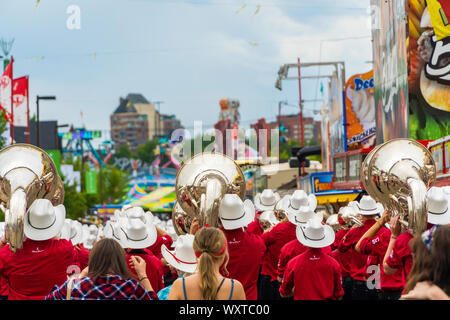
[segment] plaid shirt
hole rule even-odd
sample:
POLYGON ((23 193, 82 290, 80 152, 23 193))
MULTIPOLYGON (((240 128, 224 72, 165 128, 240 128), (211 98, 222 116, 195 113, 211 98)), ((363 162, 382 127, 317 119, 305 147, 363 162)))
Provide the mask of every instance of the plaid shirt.
MULTIPOLYGON (((133 279, 124 279, 119 276, 113 275, 115 276, 99 276, 94 284, 91 278, 85 277, 81 279, 77 279, 73 281, 71 299, 76 300, 158 300, 157 296, 153 291, 147 292, 143 286, 133 279)), ((67 287, 69 280, 68 280, 61 286, 55 286, 53 290, 43 299, 47 300, 65 300, 67 293, 67 287)))

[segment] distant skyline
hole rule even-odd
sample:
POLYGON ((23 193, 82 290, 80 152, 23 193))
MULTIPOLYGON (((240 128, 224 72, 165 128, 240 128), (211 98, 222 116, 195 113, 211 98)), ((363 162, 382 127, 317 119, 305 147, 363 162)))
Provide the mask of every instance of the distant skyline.
MULTIPOLYGON (((274 85, 279 67, 285 63, 296 63, 298 56, 304 62, 333 61, 345 61, 347 80, 352 74, 365 72, 371 69, 372 53, 369 24, 369 0, 350 0, 344 1, 318 0, 314 1, 290 0, 269 1, 207 0, 127 0, 108 1, 104 0, 43 0, 39 3, 35 0, 8 1, 0 0, 0 38, 15 38, 12 53, 15 59, 14 77, 30 75, 30 115, 36 112, 35 95, 55 95, 58 99, 40 104, 40 120, 57 120, 61 124, 72 124, 77 127, 84 123, 89 130, 110 131, 109 117, 119 104, 119 98, 131 93, 140 93, 150 101, 163 101, 160 107, 161 113, 177 115, 184 127, 193 128, 195 120, 211 126, 219 119, 219 99, 226 97, 240 99, 241 125, 246 128, 262 116, 273 122, 278 112, 278 102, 285 99, 292 105, 298 105, 298 81, 283 81, 283 91, 276 90, 274 85), (79 29, 68 29, 67 21, 74 26, 73 11, 66 12, 71 5, 79 9, 79 29)), ((321 99, 320 81, 306 79, 302 84, 302 99, 321 99)), ((305 107, 305 116, 312 116, 311 109, 319 110, 321 103, 307 103, 305 107)), ((319 68, 304 68, 301 75, 318 75, 319 68)), ((298 113, 298 108, 285 106, 282 114, 298 113)), ((331 68, 322 67, 319 74, 331 74, 331 68)), ((327 84, 323 78, 324 92, 323 98, 327 97, 327 84)))

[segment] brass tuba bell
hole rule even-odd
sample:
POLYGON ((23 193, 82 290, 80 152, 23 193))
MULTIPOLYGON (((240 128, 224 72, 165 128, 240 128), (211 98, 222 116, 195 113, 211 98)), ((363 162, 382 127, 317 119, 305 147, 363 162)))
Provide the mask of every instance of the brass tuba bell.
POLYGON ((176 180, 176 187, 177 202, 182 210, 177 207, 174 211, 172 217, 175 229, 178 235, 183 234, 189 230, 187 226, 191 223, 193 219, 198 219, 200 227, 207 225, 214 227, 220 226, 218 214, 218 208, 221 200, 226 193, 234 193, 238 195, 244 200, 245 192, 245 179, 242 171, 235 161, 224 154, 218 153, 205 152, 196 155, 184 163, 177 175, 176 180))
POLYGON ((435 163, 430 152, 421 144, 415 140, 407 139, 393 139, 378 146, 370 152, 362 164, 360 177, 366 191, 377 201, 394 214, 400 215, 400 220, 404 226, 416 233, 420 233, 426 229, 427 217, 427 208, 426 195, 427 191, 434 183, 436 176, 436 170, 435 163))
POLYGON ((49 200, 55 205, 63 204, 64 198, 64 189, 62 181, 58 175, 56 167, 53 161, 47 153, 41 149, 35 146, 27 144, 15 144, 5 148, 0 151, 0 200, 6 204, 6 218, 5 233, 6 239, 9 243, 11 251, 15 252, 16 250, 21 248, 24 240, 24 215, 29 206, 33 203, 35 199, 44 198, 49 200))

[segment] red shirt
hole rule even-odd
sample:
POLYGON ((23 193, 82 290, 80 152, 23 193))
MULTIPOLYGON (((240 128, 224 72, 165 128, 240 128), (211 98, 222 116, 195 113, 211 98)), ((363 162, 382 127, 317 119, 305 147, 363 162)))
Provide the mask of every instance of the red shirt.
POLYGON ((398 236, 398 237, 395 241, 392 251, 390 255, 386 260, 388 266, 394 269, 400 269, 402 273, 403 277, 403 282, 406 283, 408 276, 413 264, 412 252, 409 243, 412 238, 413 240, 413 235, 408 231, 398 236))
MULTIPOLYGON (((172 237, 168 235, 160 236, 162 235, 157 235, 157 238, 155 243, 151 246, 146 249, 150 251, 151 251, 155 257, 156 257, 161 260, 163 257, 162 258, 161 248, 163 244, 166 245, 167 248, 171 248, 173 241, 172 237)), ((163 275, 167 275, 171 273, 170 268, 168 265, 163 265, 163 275)))
POLYGON ((149 250, 153 253, 153 255, 160 259, 162 258, 161 248, 163 244, 166 245, 167 248, 170 248, 172 246, 173 242, 173 240, 171 236, 167 235, 161 236, 162 235, 157 235, 157 238, 155 243, 147 248, 149 250))
POLYGON ((257 235, 258 236, 262 236, 263 232, 263 230, 260 225, 258 220, 255 219, 254 221, 250 223, 247 227, 246 232, 257 235))
POLYGON ((8 300, 41 300, 52 290, 55 285, 62 285, 67 279, 68 266, 77 265, 75 249, 70 241, 62 239, 56 240, 35 241, 28 238, 23 244, 23 247, 14 253, 10 251, 9 246, 6 246, 0 249, 0 274, 8 279, 9 287, 8 300))
POLYGON ((363 226, 350 229, 340 242, 338 249, 341 253, 349 252, 348 260, 350 269, 349 272, 351 277, 356 280, 361 281, 365 281, 367 277, 367 268, 369 260, 369 256, 360 253, 355 250, 355 246, 360 239, 365 233, 376 221, 375 219, 370 219, 363 222, 363 226))
POLYGON ((286 296, 290 294, 294 287, 294 300, 323 300, 330 299, 335 300, 343 296, 344 292, 342 286, 342 279, 340 267, 338 262, 327 254, 320 248, 308 248, 307 251, 289 261, 285 271, 283 281, 279 290, 282 295, 286 296))
POLYGON ((163 277, 164 273, 163 272, 163 266, 161 260, 154 256, 152 252, 148 250, 138 249, 134 249, 127 253, 126 259, 130 270, 133 275, 137 278, 136 272, 130 260, 132 256, 140 256, 145 261, 146 265, 146 273, 154 291, 157 292, 164 288, 163 277))
POLYGON ((331 247, 332 250, 336 250, 338 248, 339 244, 344 236, 345 236, 348 231, 348 229, 341 229, 335 233, 335 240, 331 247))
POLYGON ((284 223, 280 223, 274 226, 271 230, 266 232, 262 235, 262 239, 263 239, 267 248, 264 257, 261 271, 261 275, 267 275, 271 276, 271 281, 277 281, 277 272, 279 256, 282 247, 287 243, 292 240, 296 239, 296 225, 290 222, 286 222, 284 223))
POLYGON ((377 263, 380 267, 380 282, 381 290, 383 291, 402 290, 404 286, 401 270, 397 270, 394 274, 388 275, 384 273, 383 262, 384 257, 388 247, 390 241, 391 233, 386 227, 382 227, 379 231, 375 237, 370 238, 366 238, 361 241, 360 248, 361 253, 371 255, 377 257, 377 263))
POLYGON ((90 251, 85 248, 82 243, 75 245, 75 249, 77 256, 77 261, 80 268, 82 270, 88 266, 89 258, 90 251))
MULTIPOLYGON (((294 239, 283 246, 280 252, 279 257, 277 272, 278 277, 283 278, 284 272, 287 265, 290 260, 306 251, 308 248, 298 241, 298 239, 294 239)), ((327 254, 331 254, 331 247, 330 246, 323 248, 323 252, 327 254)))
POLYGON ((337 240, 338 237, 339 239, 340 240, 332 245, 336 245, 336 249, 331 252, 330 255, 340 263, 343 278, 348 277, 350 277, 350 263, 352 255, 352 251, 341 252, 338 250, 339 244, 344 236, 345 236, 349 229, 343 229, 338 231, 335 236, 337 240))
POLYGON ((243 285, 246 296, 246 300, 257 300, 257 282, 260 268, 266 248, 263 240, 259 236, 245 232, 241 228, 233 230, 226 230, 222 229, 227 239, 228 250, 229 256, 229 260, 227 265, 228 275, 222 274, 224 276, 240 281, 243 285))

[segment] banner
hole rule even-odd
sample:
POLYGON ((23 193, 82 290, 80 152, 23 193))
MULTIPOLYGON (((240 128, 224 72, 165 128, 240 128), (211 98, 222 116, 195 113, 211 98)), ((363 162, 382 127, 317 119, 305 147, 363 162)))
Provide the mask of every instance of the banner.
POLYGON ((345 99, 347 142, 348 150, 355 150, 363 148, 369 148, 375 146, 376 134, 375 107, 373 70, 366 73, 354 75, 347 80, 345 88, 345 99))
POLYGON ((56 167, 58 174, 61 175, 61 169, 60 171, 61 161, 61 152, 58 150, 46 150, 47 154, 50 156, 54 163, 56 167))
POLYGON ((398 138, 406 138, 409 136, 408 125, 408 109, 407 64, 406 45, 405 41, 406 37, 406 19, 405 0, 395 0, 387 1, 371 0, 372 14, 372 25, 374 80, 374 90, 376 125, 376 143, 379 144, 391 139, 398 138))
POLYGON ((85 177, 86 193, 89 194, 96 194, 97 192, 97 172, 92 170, 86 172, 85 177))
POLYGON ((28 127, 28 98, 29 100, 28 91, 28 76, 23 77, 19 78, 13 80, 13 96, 14 114, 13 125, 15 126, 28 127))
POLYGON ((450 1, 426 0, 408 0, 409 4, 408 18, 409 36, 406 40, 409 60, 408 69, 408 80, 410 115, 410 137, 417 140, 433 140, 450 135, 450 27, 450 1))
POLYGON ((9 122, 11 121, 11 116, 12 84, 13 71, 12 68, 13 60, 12 60, 5 69, 3 74, 0 78, 0 107, 4 112, 6 120, 9 122))

